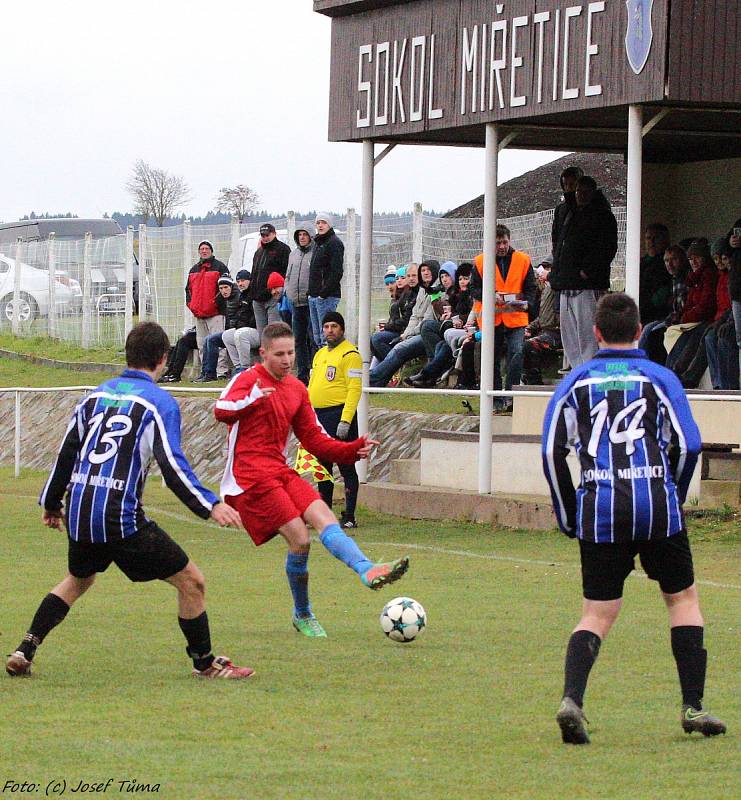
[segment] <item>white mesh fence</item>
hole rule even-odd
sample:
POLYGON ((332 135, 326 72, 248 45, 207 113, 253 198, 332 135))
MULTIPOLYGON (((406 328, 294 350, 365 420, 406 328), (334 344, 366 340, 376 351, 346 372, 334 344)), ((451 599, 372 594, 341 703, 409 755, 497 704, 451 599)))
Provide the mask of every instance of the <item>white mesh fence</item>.
POLYGON ((11 331, 20 336, 49 336, 83 346, 122 346, 124 339, 126 303, 126 262, 127 239, 126 234, 96 239, 56 239, 0 245, 0 330, 11 331))
MULTIPOLYGON (((0 246, 0 330, 12 330, 18 335, 50 336, 86 346, 121 346, 126 335, 126 261, 133 258, 134 247, 125 235, 87 240, 81 239, 21 243, 20 274, 16 279, 16 243, 0 246), (14 318, 14 297, 18 297, 18 315, 14 318)), ((166 228, 139 227, 138 266, 134 263, 134 297, 138 303, 139 318, 157 320, 174 340, 194 322, 184 303, 188 269, 198 261, 198 244, 205 239, 213 245, 215 257, 227 264, 233 277, 240 268, 251 268, 253 255, 258 245, 260 223, 196 226, 188 223, 166 228)), ((374 215, 372 254, 372 324, 388 315, 389 298, 382 279, 389 264, 398 266, 427 258, 458 263, 471 260, 483 250, 483 218, 445 219, 422 214, 418 203, 413 214, 397 216, 374 215)), ((346 216, 336 219, 335 230, 346 246, 341 310, 345 313, 349 336, 356 339, 358 332, 360 237, 362 220, 350 209, 346 216)), ((553 210, 499 220, 510 228, 513 247, 527 252, 535 265, 550 253, 553 210)), ((612 289, 624 289, 626 208, 613 208, 618 224, 618 252, 612 266, 612 289)), ((286 216, 272 221, 280 239, 295 248, 293 232, 302 225, 313 231, 313 220, 297 219, 291 212, 286 216)))

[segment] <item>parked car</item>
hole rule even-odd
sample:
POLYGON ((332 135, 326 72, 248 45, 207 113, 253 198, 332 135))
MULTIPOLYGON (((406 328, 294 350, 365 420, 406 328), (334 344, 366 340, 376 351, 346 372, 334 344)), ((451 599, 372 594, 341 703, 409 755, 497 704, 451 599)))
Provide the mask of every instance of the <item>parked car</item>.
MULTIPOLYGON (((25 242, 25 261, 42 270, 46 265, 46 244, 50 233, 54 232, 57 245, 57 269, 65 271, 81 282, 82 278, 83 243, 86 233, 91 233, 93 238, 93 257, 91 265, 91 291, 94 299, 104 295, 125 294, 125 234, 115 220, 106 218, 95 219, 71 218, 53 218, 49 219, 30 219, 7 223, 0 223, 0 252, 15 244, 19 237, 25 242)), ((133 253, 133 292, 135 307, 138 303, 139 264, 133 253)))
MULTIPOLYGON (((38 317, 48 316, 49 308, 49 275, 48 271, 22 263, 19 302, 19 315, 22 322, 31 321, 38 317)), ((82 292, 79 282, 64 274, 56 274, 55 307, 58 314, 71 314, 80 312, 82 305, 82 292)), ((0 254, 0 318, 12 322, 14 310, 13 306, 16 263, 14 259, 0 254)))

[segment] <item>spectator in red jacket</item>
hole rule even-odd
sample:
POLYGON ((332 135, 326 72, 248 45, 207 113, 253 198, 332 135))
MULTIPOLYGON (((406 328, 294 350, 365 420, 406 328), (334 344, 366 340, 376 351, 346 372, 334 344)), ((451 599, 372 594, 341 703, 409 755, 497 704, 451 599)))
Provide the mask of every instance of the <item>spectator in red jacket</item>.
POLYGON ((215 258, 212 244, 208 240, 200 241, 198 248, 200 259, 190 270, 187 283, 185 288, 186 304, 195 317, 197 348, 201 353, 204 339, 208 334, 224 332, 224 318, 217 306, 218 280, 223 275, 230 276, 225 264, 215 258))
POLYGON ((691 269, 687 277, 687 297, 679 326, 693 325, 683 330, 667 357, 666 366, 671 369, 682 379, 702 343, 706 330, 716 313, 716 297, 717 271, 706 239, 698 239, 689 246, 687 253, 691 269))

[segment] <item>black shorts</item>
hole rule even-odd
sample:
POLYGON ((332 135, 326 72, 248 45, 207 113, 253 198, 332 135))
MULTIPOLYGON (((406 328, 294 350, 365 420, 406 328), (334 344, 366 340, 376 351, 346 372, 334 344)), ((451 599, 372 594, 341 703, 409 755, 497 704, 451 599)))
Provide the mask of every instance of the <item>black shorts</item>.
POLYGON ((693 560, 686 531, 670 537, 643 541, 619 543, 597 543, 580 540, 583 593, 585 599, 604 601, 622 598, 624 581, 634 568, 634 557, 638 555, 642 566, 649 578, 658 582, 662 591, 668 594, 674 594, 690 587, 694 582, 693 560))
POLYGON ((158 579, 165 580, 185 568, 189 560, 188 556, 172 538, 154 522, 150 522, 133 535, 123 539, 105 543, 78 542, 70 539, 68 553, 68 568, 70 573, 77 578, 86 578, 105 571, 112 562, 133 582, 144 582, 158 579))

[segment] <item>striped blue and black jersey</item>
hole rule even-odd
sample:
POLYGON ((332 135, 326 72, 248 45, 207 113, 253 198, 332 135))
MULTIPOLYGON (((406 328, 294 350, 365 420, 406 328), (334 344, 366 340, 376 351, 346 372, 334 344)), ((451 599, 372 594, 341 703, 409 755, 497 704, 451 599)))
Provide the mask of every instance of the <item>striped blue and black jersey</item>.
POLYGON ((152 456, 157 461, 166 484, 189 509, 206 520, 218 498, 198 481, 181 449, 180 438, 180 412, 177 402, 144 372, 127 369, 120 376, 102 384, 77 405, 68 426, 55 463, 38 502, 48 511, 59 511, 66 491, 65 516, 69 537, 76 541, 103 543, 131 536, 149 521, 142 507, 141 498, 152 456))
POLYGON ((594 359, 574 369, 558 386, 548 406, 544 423, 542 450, 544 470, 550 489, 559 526, 567 534, 598 543, 622 542, 672 536, 685 529, 682 507, 701 447, 701 439, 684 390, 674 373, 648 360, 642 350, 600 350, 594 359), (575 448, 581 473, 580 486, 575 491, 567 463, 567 455, 571 447, 575 448))

